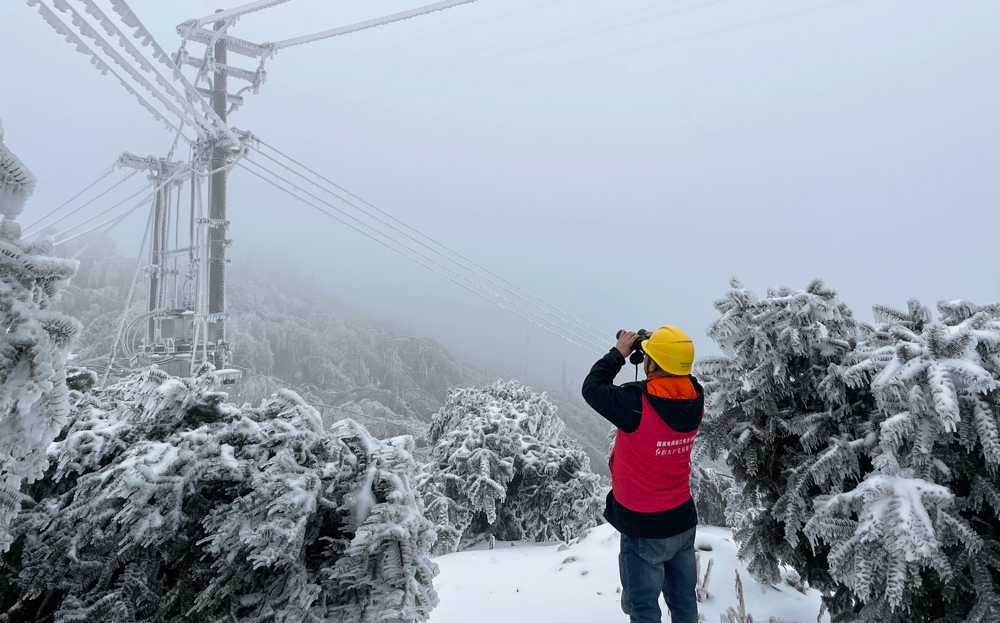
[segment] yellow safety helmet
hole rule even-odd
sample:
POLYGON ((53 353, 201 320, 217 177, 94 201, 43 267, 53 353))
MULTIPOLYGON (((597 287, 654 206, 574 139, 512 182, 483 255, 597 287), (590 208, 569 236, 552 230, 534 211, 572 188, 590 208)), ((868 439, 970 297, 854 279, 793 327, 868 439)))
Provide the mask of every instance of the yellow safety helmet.
POLYGON ((691 375, 694 356, 694 349, 693 342, 687 334, 675 326, 664 326, 655 331, 650 338, 641 342, 642 350, 662 369, 667 373, 679 376, 691 375))

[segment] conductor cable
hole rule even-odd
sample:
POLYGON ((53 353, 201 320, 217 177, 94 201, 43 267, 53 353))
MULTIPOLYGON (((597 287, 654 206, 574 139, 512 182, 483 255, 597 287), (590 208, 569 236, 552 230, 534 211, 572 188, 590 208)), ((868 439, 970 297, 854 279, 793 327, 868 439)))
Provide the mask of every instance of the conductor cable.
MULTIPOLYGON (((542 309, 536 304, 527 300, 533 299, 561 315, 579 330, 599 340, 603 340, 604 333, 592 325, 516 285, 465 256, 423 233, 370 203, 272 146, 257 138, 257 142, 356 200, 380 215, 421 237, 477 269, 495 278, 502 283, 490 282, 512 295, 525 301, 537 308, 542 309), (517 294, 501 284, 505 284, 521 294, 517 294)), ((250 148, 303 178, 322 189, 323 187, 251 145, 250 148)), ((380 220, 360 207, 327 189, 324 190, 375 220, 380 220)), ((403 235, 442 256, 440 251, 432 249, 425 244, 400 231, 403 235)), ((463 269, 476 273, 473 269, 463 266, 463 269)), ((462 264, 453 259, 448 259, 457 264, 462 264)), ((490 281, 484 276, 476 275, 485 280, 490 281)), ((551 311, 546 311, 550 315, 556 315, 551 311)))
MULTIPOLYGON (((325 215, 413 262, 429 270, 435 274, 473 293, 505 310, 510 312, 533 324, 593 353, 600 353, 604 351, 581 343, 554 329, 516 311, 457 280, 420 261, 415 257, 384 241, 366 232, 362 229, 327 211, 290 190, 265 177, 240 162, 240 167, 257 177, 272 185, 325 215)), ((270 174, 282 179, 269 170, 263 169, 270 174)), ((566 331, 561 327, 555 325, 559 330, 566 331)), ((245 162, 252 163, 248 158, 245 162)), ((295 187, 293 183, 288 185, 295 187)))

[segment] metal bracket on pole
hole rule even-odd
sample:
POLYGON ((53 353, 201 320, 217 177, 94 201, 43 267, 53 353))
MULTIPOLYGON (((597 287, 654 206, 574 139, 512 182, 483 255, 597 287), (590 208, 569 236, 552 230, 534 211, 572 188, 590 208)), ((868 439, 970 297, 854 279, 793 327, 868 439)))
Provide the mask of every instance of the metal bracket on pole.
POLYGON ((196 221, 197 224, 208 225, 209 227, 216 228, 221 227, 226 228, 230 225, 230 221, 223 219, 201 218, 197 218, 196 221))

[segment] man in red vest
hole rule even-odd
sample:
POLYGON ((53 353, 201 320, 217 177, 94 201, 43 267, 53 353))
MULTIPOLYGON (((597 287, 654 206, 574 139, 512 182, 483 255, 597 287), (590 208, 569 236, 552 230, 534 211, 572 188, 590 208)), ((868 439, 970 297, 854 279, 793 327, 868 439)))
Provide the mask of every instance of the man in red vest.
POLYGON ((673 623, 697 623, 696 567, 694 546, 697 516, 689 485, 691 447, 702 420, 704 409, 703 389, 690 374, 694 356, 693 342, 677 327, 665 326, 639 342, 647 380, 618 386, 613 383, 638 339, 635 332, 622 332, 615 347, 594 365, 583 384, 583 396, 589 405, 618 428, 609 464, 612 476, 612 490, 608 495, 604 516, 621 534, 619 562, 623 591, 622 607, 633 623, 660 623, 661 615, 658 598, 662 591, 673 623))

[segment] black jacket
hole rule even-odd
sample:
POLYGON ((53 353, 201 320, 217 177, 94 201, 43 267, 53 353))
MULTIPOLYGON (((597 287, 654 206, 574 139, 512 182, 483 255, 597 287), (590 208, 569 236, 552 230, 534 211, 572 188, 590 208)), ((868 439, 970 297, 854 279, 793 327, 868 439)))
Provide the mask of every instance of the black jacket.
MULTIPOLYGON (((699 428, 704 410, 704 396, 703 389, 694 377, 690 377, 698 394, 697 398, 689 400, 663 398, 647 394, 645 381, 627 383, 622 386, 614 386, 614 379, 627 361, 616 348, 612 348, 604 357, 596 362, 583 383, 582 394, 587 403, 603 417, 625 433, 632 433, 638 429, 642 416, 642 397, 645 393, 650 406, 667 425, 679 432, 690 432, 699 428)), ((615 498, 613 490, 608 495, 604 517, 620 532, 630 536, 648 538, 665 538, 682 533, 697 524, 697 515, 693 500, 689 500, 677 507, 662 512, 648 513, 633 511, 621 505, 615 498)))

